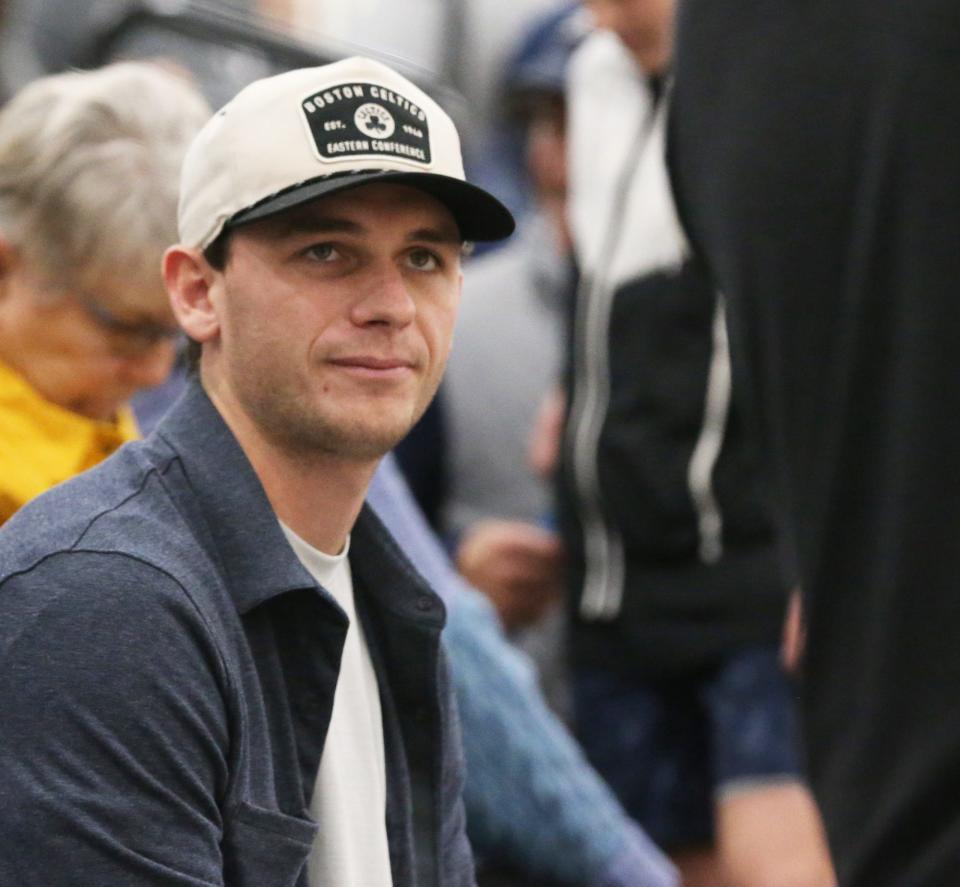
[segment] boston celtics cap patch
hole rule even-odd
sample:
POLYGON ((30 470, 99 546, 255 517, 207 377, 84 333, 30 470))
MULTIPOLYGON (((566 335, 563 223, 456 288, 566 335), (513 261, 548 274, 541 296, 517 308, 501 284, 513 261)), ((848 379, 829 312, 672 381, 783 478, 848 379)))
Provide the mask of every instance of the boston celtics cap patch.
POLYGON ((429 121, 423 109, 402 94, 373 83, 347 82, 330 87, 311 95, 302 102, 301 106, 318 157, 327 160, 343 157, 400 157, 428 168, 431 163, 429 121))
POLYGON ((465 240, 496 240, 510 235, 515 224, 510 213, 494 196, 465 180, 459 137, 452 119, 429 95, 390 67, 367 58, 353 57, 325 66, 288 72, 253 82, 213 116, 196 137, 186 156, 182 172, 179 217, 180 238, 183 244, 204 249, 225 229, 265 218, 331 193, 376 182, 395 183, 424 190, 448 206, 465 240))

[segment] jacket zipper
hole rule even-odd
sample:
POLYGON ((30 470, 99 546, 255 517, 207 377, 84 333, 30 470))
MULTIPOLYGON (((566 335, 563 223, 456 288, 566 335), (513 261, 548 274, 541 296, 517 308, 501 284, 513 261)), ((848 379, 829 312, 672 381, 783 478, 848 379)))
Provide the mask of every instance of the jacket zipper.
MULTIPOLYGON (((599 439, 609 404, 609 375, 608 338, 614 290, 598 273, 595 279, 582 278, 577 294, 575 318, 574 386, 567 439, 573 455, 573 478, 580 506, 585 548, 585 571, 580 608, 581 616, 591 620, 608 620, 616 617, 621 607, 625 574, 625 559, 621 534, 605 518, 602 511, 597 459, 599 439)), ((596 269, 609 268, 619 245, 630 187, 661 111, 660 103, 654 102, 642 120, 620 176, 616 199, 596 269)))
POLYGON ((712 328, 712 353, 706 388, 703 423, 688 466, 687 478, 689 491, 696 515, 699 538, 698 557, 706 564, 716 563, 723 554, 723 517, 713 486, 713 473, 723 444, 731 399, 731 372, 724 300, 723 294, 717 293, 712 328))

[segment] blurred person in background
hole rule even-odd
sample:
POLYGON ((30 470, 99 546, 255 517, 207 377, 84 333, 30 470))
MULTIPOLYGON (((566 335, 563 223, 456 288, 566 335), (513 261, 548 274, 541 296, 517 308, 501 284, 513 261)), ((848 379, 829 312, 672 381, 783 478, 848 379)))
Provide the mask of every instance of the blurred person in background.
POLYGON ((458 574, 410 493, 394 460, 388 456, 379 466, 369 490, 369 502, 421 574, 445 601, 448 619, 443 634, 462 724, 467 775, 464 793, 468 835, 477 857, 479 887, 675 887, 680 884, 674 867, 628 815, 587 760, 561 721, 546 705, 532 661, 510 643, 490 602, 458 574))
POLYGON ((465 269, 464 293, 453 349, 440 391, 424 422, 398 447, 397 455, 434 525, 450 545, 457 567, 469 582, 488 596, 514 641, 534 657, 551 704, 563 712, 568 708, 562 665, 562 551, 552 524, 551 488, 529 465, 528 448, 536 409, 556 379, 561 362, 565 305, 574 281, 566 216, 565 71, 572 51, 587 31, 587 19, 578 5, 567 3, 535 21, 519 40, 503 76, 501 105, 504 122, 518 132, 516 163, 522 166, 535 209, 521 220, 518 237, 501 249, 470 261, 465 269))
POLYGON ((586 0, 599 28, 578 49, 571 64, 569 93, 570 221, 580 280, 573 314, 560 471, 559 516, 570 565, 572 606, 570 649, 576 732, 589 758, 653 839, 671 852, 688 885, 825 887, 834 883, 818 812, 803 779, 792 686, 780 663, 779 645, 790 578, 781 559, 773 519, 759 481, 759 461, 738 388, 731 388, 724 310, 701 263, 692 255, 675 211, 666 169, 664 143, 674 0, 586 0))
POLYGON ((468 267, 455 344, 441 393, 445 415, 445 462, 448 486, 439 519, 444 531, 457 539, 456 564, 467 579, 488 594, 508 628, 522 627, 538 620, 549 606, 559 603, 562 579, 558 537, 540 525, 552 510, 548 486, 530 468, 527 453, 535 411, 557 375, 560 366, 564 303, 573 280, 566 215, 565 73, 570 54, 586 31, 579 7, 568 5, 536 23, 513 55, 505 77, 503 109, 523 135, 523 161, 535 209, 514 241, 494 255, 481 257, 468 267))
POLYGON ((960 329, 960 8, 954 0, 816 0, 812 2, 687 0, 680 10, 670 148, 672 174, 684 224, 729 302, 733 345, 775 463, 785 527, 798 563, 808 621, 802 703, 812 786, 821 805, 840 880, 847 887, 950 887, 958 882, 960 854, 960 644, 960 544, 960 389, 955 380, 960 329))
POLYGON ((160 257, 174 236, 179 168, 187 143, 209 113, 203 101, 182 77, 147 63, 123 63, 92 72, 55 75, 27 85, 0 113, 0 523, 42 491, 96 464, 138 433, 128 403, 137 390, 163 382, 173 363, 177 329, 160 276, 160 257))

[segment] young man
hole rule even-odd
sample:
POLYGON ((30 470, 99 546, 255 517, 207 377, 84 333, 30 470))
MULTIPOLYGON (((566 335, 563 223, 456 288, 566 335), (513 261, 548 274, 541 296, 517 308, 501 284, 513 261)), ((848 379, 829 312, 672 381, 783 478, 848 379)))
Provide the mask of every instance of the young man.
POLYGON ((362 501, 378 460, 408 430, 433 396, 446 360, 459 293, 462 241, 505 237, 514 227, 510 215, 495 199, 464 181, 457 134, 446 113, 414 85, 379 63, 353 59, 257 81, 212 118, 187 153, 181 185, 180 244, 167 251, 163 270, 177 319, 200 349, 197 379, 152 436, 23 510, 0 535, 0 706, 0 788, 9 812, 0 825, 0 881, 56 884, 469 885, 474 881, 460 802, 461 764, 446 672, 438 647, 443 608, 362 501))
POLYGON ((825 887, 834 883, 817 810, 803 781, 791 686, 779 662, 779 642, 789 579, 781 565, 772 518, 759 483, 756 446, 747 429, 740 391, 731 385, 723 307, 700 262, 692 255, 676 215, 666 170, 664 136, 672 39, 673 0, 588 0, 600 29, 582 44, 571 62, 569 91, 570 221, 581 280, 572 327, 567 412, 560 480, 560 521, 569 555, 574 605, 571 646, 576 731, 591 761, 613 786, 624 806, 674 858, 688 886, 761 887, 784 884, 825 887))

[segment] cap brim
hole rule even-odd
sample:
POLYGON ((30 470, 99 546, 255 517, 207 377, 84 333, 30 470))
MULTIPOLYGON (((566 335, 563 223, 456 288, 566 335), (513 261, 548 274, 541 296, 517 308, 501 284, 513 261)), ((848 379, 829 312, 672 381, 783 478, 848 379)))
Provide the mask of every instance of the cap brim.
POLYGON ((372 183, 385 182, 404 184, 426 192, 444 204, 450 211, 458 225, 461 236, 465 241, 496 241, 510 236, 515 228, 515 221, 509 210, 498 200, 483 189, 462 180, 439 174, 382 170, 368 170, 329 176, 301 183, 267 198, 248 208, 237 213, 226 223, 225 228, 231 228, 268 217, 326 195, 372 183))

